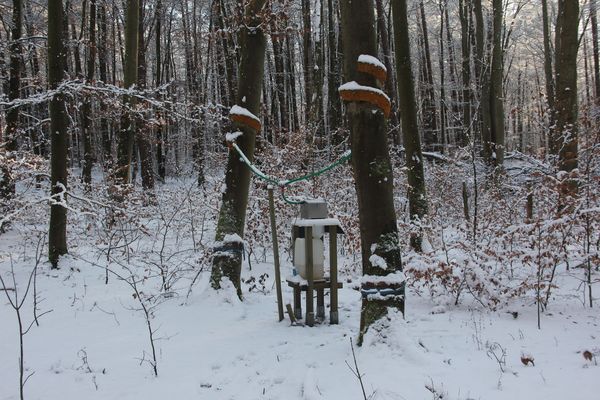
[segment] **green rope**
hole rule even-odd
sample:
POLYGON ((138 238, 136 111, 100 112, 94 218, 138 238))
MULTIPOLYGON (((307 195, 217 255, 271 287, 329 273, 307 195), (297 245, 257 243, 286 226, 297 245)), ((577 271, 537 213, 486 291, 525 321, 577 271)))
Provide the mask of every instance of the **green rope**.
POLYGON ((280 181, 268 175, 261 171, 252 163, 250 161, 240 148, 238 147, 236 143, 232 143, 232 148, 235 149, 240 156, 242 160, 249 168, 252 173, 261 179, 271 184, 277 185, 282 188, 281 196, 286 203, 295 205, 304 203, 304 201, 297 201, 291 200, 286 197, 283 189, 288 185, 313 178, 321 175, 346 162, 351 159, 351 152, 350 150, 344 153, 338 160, 333 163, 328 165, 321 169, 305 175, 287 180, 280 181))

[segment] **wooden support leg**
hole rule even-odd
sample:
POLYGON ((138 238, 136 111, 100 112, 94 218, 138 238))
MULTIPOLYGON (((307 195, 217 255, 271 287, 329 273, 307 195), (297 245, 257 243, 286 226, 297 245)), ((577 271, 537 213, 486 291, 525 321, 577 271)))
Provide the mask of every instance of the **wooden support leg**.
POLYGON ((329 230, 330 250, 330 313, 330 324, 339 324, 338 307, 338 288, 337 265, 337 226, 330 226, 329 230))
POLYGON ((313 293, 313 237, 312 226, 305 227, 305 239, 306 247, 305 245, 306 254, 305 252, 306 270, 307 287, 306 296, 306 325, 313 326, 314 322, 313 293))
POLYGON ((297 286, 293 288, 294 305, 294 312, 296 319, 302 319, 302 315, 301 296, 301 290, 299 286, 297 286))
POLYGON ((317 318, 319 318, 324 319, 325 317, 324 294, 324 288, 318 288, 317 290, 316 288, 317 296, 317 318))

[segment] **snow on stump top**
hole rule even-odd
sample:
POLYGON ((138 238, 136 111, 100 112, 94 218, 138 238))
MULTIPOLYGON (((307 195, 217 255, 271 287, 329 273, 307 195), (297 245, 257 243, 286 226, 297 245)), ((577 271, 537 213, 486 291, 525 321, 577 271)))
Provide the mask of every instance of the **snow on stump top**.
POLYGON ((234 105, 229 112, 229 116, 232 121, 238 123, 242 125, 250 128, 257 132, 261 131, 261 122, 259 118, 245 108, 237 105, 234 105))
POLYGON ((374 77, 381 82, 385 82, 387 78, 387 69, 383 63, 380 60, 373 56, 361 54, 358 58, 357 70, 364 73, 368 74, 374 77))
POLYGON ((375 106, 381 110, 386 118, 389 116, 391 109, 391 102, 389 98, 382 90, 367 86, 361 85, 354 81, 351 81, 341 85, 338 89, 341 99, 345 101, 353 102, 357 101, 362 102, 367 102, 375 106))

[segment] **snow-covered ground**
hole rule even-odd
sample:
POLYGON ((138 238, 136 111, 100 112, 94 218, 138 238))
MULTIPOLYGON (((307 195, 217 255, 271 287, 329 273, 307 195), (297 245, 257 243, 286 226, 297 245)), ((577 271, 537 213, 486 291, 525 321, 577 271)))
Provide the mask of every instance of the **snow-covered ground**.
MULTIPOLYGON (((313 327, 291 326, 287 320, 278 324, 274 291, 267 293, 247 293, 245 302, 239 302, 232 291, 214 292, 208 285, 208 274, 204 274, 187 301, 183 296, 169 299, 159 306, 152 322, 157 331, 158 377, 153 376, 150 365, 142 360, 150 351, 145 321, 128 286, 112 279, 105 285, 103 272, 72 259, 59 271, 50 271, 46 265, 40 269, 37 282, 42 310, 52 309, 25 338, 25 362, 28 373, 35 372, 24 390, 28 399, 313 399, 361 399, 360 384, 346 364, 354 367, 349 339, 357 336, 360 301, 356 291, 345 287, 340 294, 340 326, 324 324, 313 327)), ((362 348, 356 348, 357 359, 367 392, 377 399, 435 399, 429 388, 449 399, 594 399, 600 390, 599 367, 582 356, 584 350, 599 352, 600 320, 597 310, 584 309, 580 302, 567 296, 555 302, 551 312, 543 316, 542 329, 537 329, 534 307, 518 308, 518 319, 506 312, 493 313, 461 308, 434 315, 428 300, 408 295, 406 320, 393 319, 388 329, 369 334, 362 348), (522 364, 521 355, 533 356, 536 366, 522 364), (495 357, 505 361, 504 372, 495 357)), ((3 298, 0 310, 0 355, 0 399, 18 399, 18 341, 16 317, 3 298)), ((253 272, 271 272, 271 264, 258 264, 253 272)), ((25 282, 27 270, 17 272, 18 281, 25 282)), ((24 313, 29 322, 32 314, 29 307, 24 313)), ((287 289, 284 298, 291 299, 287 289)))
MULTIPOLYGON (((278 322, 270 251, 265 262, 252 256, 252 271, 246 258, 243 269, 244 280, 268 274, 263 286, 259 283, 254 291, 244 283, 245 301, 240 302, 231 288, 215 292, 209 285, 209 270, 201 271, 190 292, 190 283, 197 274, 204 248, 213 236, 215 205, 207 199, 202 205, 205 215, 190 207, 181 187, 174 187, 171 194, 163 194, 153 212, 142 213, 136 223, 143 237, 125 249, 114 242, 113 256, 106 257, 107 244, 113 239, 99 228, 103 223, 85 214, 71 213, 70 255, 63 259, 60 270, 51 270, 47 264, 39 264, 36 282, 39 315, 48 310, 24 338, 25 376, 34 373, 25 385, 25 399, 105 399, 291 399, 363 399, 360 383, 351 369, 355 368, 350 340, 357 339, 361 296, 353 287, 360 278, 352 268, 349 256, 341 258, 344 287, 340 293, 340 325, 319 324, 314 327, 292 326, 288 320, 278 322), (155 338, 158 377, 153 374, 147 322, 134 289, 111 273, 105 285, 107 258, 111 269, 127 279, 131 275, 121 265, 130 256, 136 277, 147 277, 136 285, 145 305, 152 307, 150 320, 155 338), (180 273, 167 290, 159 290, 162 283, 158 266, 180 273), (184 214, 179 220, 169 217, 174 213, 196 215, 195 229, 184 214), (166 224, 170 223, 165 247, 162 243, 166 224)), ((595 363, 600 354, 600 312, 583 306, 577 280, 563 270, 558 270, 557 289, 547 312, 542 315, 541 330, 537 329, 536 308, 530 298, 519 300, 498 312, 484 310, 474 301, 466 300, 457 307, 439 307, 423 292, 409 291, 405 319, 395 316, 370 330, 362 347, 355 347, 356 358, 367 396, 373 399, 486 399, 571 399, 596 399, 600 390, 600 367, 595 363), (585 350, 596 355, 592 362, 583 358, 585 350), (534 359, 534 365, 523 365, 522 357, 534 359)), ((21 296, 34 264, 36 238, 45 228, 45 212, 32 213, 0 236, 0 273, 11 288, 11 258, 21 296)), ((4 294, 0 291, 0 400, 19 399, 19 340, 17 319, 4 294)), ((26 327, 33 319, 32 291, 21 311, 26 327)), ((291 265, 283 255, 283 277, 290 273, 291 265)), ((284 284, 284 300, 291 303, 291 292, 284 284)), ((200 200, 190 197, 190 204, 201 204, 200 200)))

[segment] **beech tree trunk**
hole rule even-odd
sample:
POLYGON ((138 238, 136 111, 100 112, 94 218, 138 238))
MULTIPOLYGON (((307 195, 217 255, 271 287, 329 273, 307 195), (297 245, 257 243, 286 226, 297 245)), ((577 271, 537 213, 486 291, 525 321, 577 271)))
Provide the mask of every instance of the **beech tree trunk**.
MULTIPOLYGON (((23 15, 23 7, 22 0, 13 0, 13 11, 12 20, 11 39, 9 47, 10 62, 9 73, 9 85, 8 96, 10 102, 20 98, 21 72, 21 43, 23 15)), ((6 151, 17 151, 17 133, 19 122, 19 111, 18 107, 10 106, 6 113, 6 126, 4 138, 6 142, 6 151)))
POLYGON ((310 0, 302 0, 303 38, 303 47, 304 79, 305 103, 305 123, 307 124, 312 121, 313 105, 313 97, 314 83, 313 81, 314 59, 312 38, 311 15, 310 0))
POLYGON ((594 66, 593 64, 594 73, 594 77, 595 87, 594 93, 596 104, 600 105, 600 56, 598 32, 597 9, 597 4, 596 0, 590 0, 590 6, 591 28, 592 32, 593 54, 594 66))
MULTIPOLYGON (((84 161, 82 171, 82 177, 83 183, 88 187, 91 183, 92 178, 91 175, 93 162, 92 145, 92 126, 91 109, 92 105, 90 96, 84 96, 81 115, 81 128, 84 145, 84 161)), ((96 0, 90 0, 89 29, 89 38, 86 80, 87 84, 92 84, 94 79, 96 52, 96 0)))
POLYGON ((441 148, 438 128, 437 123, 437 112, 434 88, 433 73, 430 53, 429 38, 426 19, 424 5, 423 1, 421 0, 419 4, 420 14, 420 22, 422 33, 422 55, 421 66, 423 70, 423 93, 422 98, 423 140, 424 146, 427 151, 439 151, 441 148))
POLYGON ((490 92, 491 128, 491 158, 490 162, 496 166, 501 166, 504 160, 505 142, 504 109, 503 70, 503 52, 502 41, 503 15, 502 0, 493 0, 493 15, 492 52, 490 86, 490 92))
MULTIPOLYGON (((68 142, 67 129, 67 119, 64 95, 58 92, 51 100, 49 107, 50 116, 51 158, 50 162, 51 174, 51 195, 54 201, 58 203, 66 200, 67 178, 68 142)), ((56 89, 63 79, 65 68, 63 18, 63 7, 62 0, 48 0, 48 84, 50 89, 56 89)), ((66 229, 67 225, 67 210, 63 204, 53 204, 51 207, 48 240, 49 260, 53 268, 57 268, 60 256, 67 253, 66 229)))
MULTIPOLYGON (((579 12, 579 5, 577 1, 567 0, 559 0, 557 17, 555 46, 556 92, 555 106, 556 110, 556 124, 554 134, 555 147, 558 151, 559 159, 559 169, 566 172, 570 172, 577 168, 578 162, 578 133, 577 68, 578 36, 579 12)), ((577 190, 576 181, 571 181, 563 188, 574 195, 577 190)))
MULTIPOLYGON (((549 114, 549 127, 554 126, 555 120, 555 111, 554 107, 555 93, 555 85, 553 73, 552 56, 550 32, 548 12, 547 0, 542 0, 542 20, 543 30, 544 52, 544 69, 545 77, 546 95, 549 114)), ((550 134, 550 140, 548 141, 550 145, 550 152, 557 155, 557 151, 554 147, 553 141, 551 140, 552 134, 550 134)))
POLYGON ((472 133, 472 117, 471 119, 472 109, 471 74, 471 65, 470 67, 471 53, 470 28, 469 23, 470 7, 469 0, 459 0, 459 10, 461 29, 461 49, 462 61, 461 65, 462 85, 462 121, 463 127, 459 143, 465 146, 473 140, 472 133))
MULTIPOLYGON (((133 154, 134 132, 134 121, 128 109, 132 107, 134 103, 134 98, 126 95, 124 98, 124 109, 121 118, 121 128, 118 143, 118 159, 115 173, 115 183, 118 185, 124 185, 130 183, 132 152, 133 154)), ((137 78, 138 38, 139 8, 139 4, 138 0, 127 0, 127 5, 125 25, 125 49, 124 72, 124 85, 125 89, 130 89, 136 84, 137 78)))
MULTIPOLYGON (((408 29, 406 0, 392 0, 393 19, 398 90, 400 101, 400 112, 407 170, 409 210, 411 220, 417 220, 426 215, 428 210, 425 186, 424 172, 422 152, 417 119, 417 110, 414 83, 411 64, 410 45, 408 29)), ((421 235, 412 235, 411 240, 411 247, 420 252, 422 240, 421 235)))
MULTIPOLYGON (((154 175, 152 165, 151 145, 149 138, 149 129, 145 124, 144 117, 138 116, 136 123, 136 139, 140 157, 142 187, 147 190, 154 189, 154 175)), ((146 47, 144 41, 144 0, 139 0, 138 42, 138 54, 137 83, 140 90, 146 90, 146 47)))
POLYGON ((476 43, 475 48, 475 69, 479 98, 479 123, 478 128, 483 146, 483 155, 486 160, 491 160, 492 155, 491 118, 490 104, 489 100, 490 94, 489 68, 485 53, 485 38, 486 32, 483 17, 482 0, 474 0, 473 7, 475 18, 475 39, 476 43))
MULTIPOLYGON (((351 136, 352 162, 358 199, 363 275, 375 276, 386 276, 402 269, 395 210, 393 199, 393 175, 386 136, 387 126, 385 118, 382 112, 369 103, 363 102, 349 102, 346 108, 351 136), (371 263, 370 259, 373 254, 384 259, 388 267, 385 269, 371 263)), ((378 88, 379 84, 374 77, 357 71, 357 61, 361 54, 378 57, 373 0, 340 0, 344 58, 344 73, 346 81, 355 81, 362 85, 378 88)), ((362 343, 363 336, 371 325, 388 314, 388 307, 404 311, 404 295, 372 296, 364 294, 367 287, 363 287, 359 344, 362 343)))
MULTIPOLYGON (((242 245, 239 241, 230 239, 235 235, 243 238, 251 172, 236 152, 230 152, 227 163, 225 177, 226 188, 223 194, 216 232, 216 241, 222 241, 223 245, 215 250, 212 266, 211 283, 214 289, 221 288, 221 278, 229 279, 235 287, 240 298, 242 297, 240 277, 243 249, 242 245)), ((264 7, 266 0, 251 0, 246 6, 244 14, 244 24, 240 25, 240 52, 239 79, 236 104, 247 109, 255 115, 259 117, 261 107, 260 102, 263 83, 266 40, 263 30, 260 25, 262 21, 259 13, 264 7)), ((235 127, 244 134, 235 141, 242 150, 252 162, 253 159, 257 132, 243 124, 235 127)))

